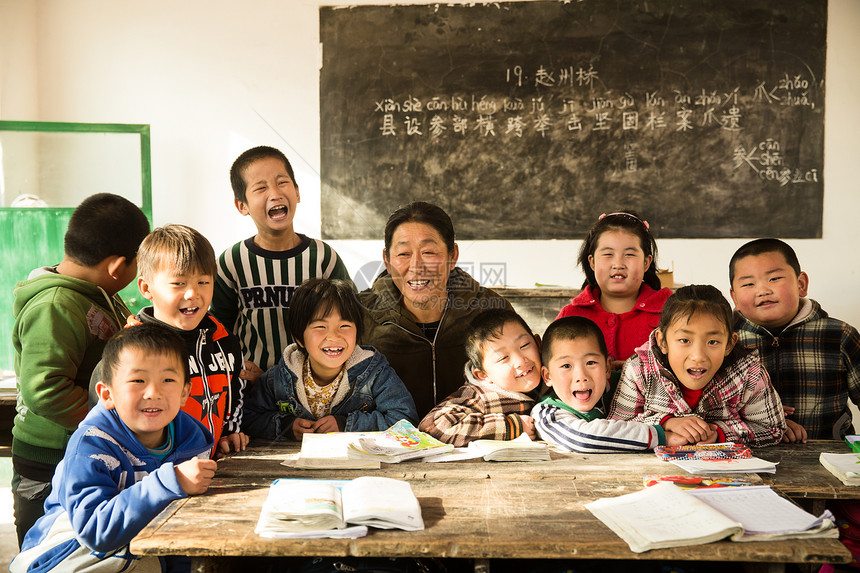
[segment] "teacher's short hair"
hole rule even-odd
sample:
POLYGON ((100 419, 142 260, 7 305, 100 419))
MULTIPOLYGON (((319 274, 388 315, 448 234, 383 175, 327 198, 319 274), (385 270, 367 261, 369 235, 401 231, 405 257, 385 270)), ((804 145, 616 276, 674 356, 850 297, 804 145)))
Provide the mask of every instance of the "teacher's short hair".
POLYGON ((423 223, 432 227, 438 232, 446 246, 449 253, 454 250, 455 240, 455 234, 453 224, 447 213, 441 208, 433 204, 421 201, 415 201, 399 208, 390 215, 385 227, 384 234, 385 248, 386 252, 390 249, 396 229, 402 224, 412 222, 423 223))

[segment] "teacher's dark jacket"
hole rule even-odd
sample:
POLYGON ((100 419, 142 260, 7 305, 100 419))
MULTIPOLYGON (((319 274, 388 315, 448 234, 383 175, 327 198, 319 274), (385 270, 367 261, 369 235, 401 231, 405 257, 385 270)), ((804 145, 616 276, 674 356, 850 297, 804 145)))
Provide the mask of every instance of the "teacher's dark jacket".
POLYGON ((467 327, 473 318, 483 310, 494 309, 512 309, 510 303, 492 290, 482 287, 467 273, 459 268, 453 268, 448 281, 448 301, 434 339, 428 340, 414 319, 401 305, 402 296, 388 273, 384 272, 377 277, 370 288, 359 294, 365 313, 365 331, 362 342, 375 347, 384 354, 412 395, 416 405, 419 419, 423 418, 435 405, 457 390, 464 383, 463 368, 467 359, 464 345, 467 327))

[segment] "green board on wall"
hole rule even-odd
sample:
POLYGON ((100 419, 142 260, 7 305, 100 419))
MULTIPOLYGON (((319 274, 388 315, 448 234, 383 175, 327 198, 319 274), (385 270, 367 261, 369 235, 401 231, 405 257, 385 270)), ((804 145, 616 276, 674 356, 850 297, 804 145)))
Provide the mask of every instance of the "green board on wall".
MULTIPOLYGON (((112 192, 126 197, 142 208, 148 219, 152 221, 149 125, 84 124, 0 121, 0 255, 3 267, 0 279, 0 370, 12 371, 14 355, 11 338, 14 321, 12 312, 14 285, 27 277, 33 269, 58 264, 63 258, 65 232, 74 209, 85 197, 101 192, 112 192), (17 207, 12 205, 35 203, 51 206, 17 207), (28 201, 23 195, 35 196, 28 201)), ((120 293, 133 312, 142 307, 144 302, 134 281, 120 293)))

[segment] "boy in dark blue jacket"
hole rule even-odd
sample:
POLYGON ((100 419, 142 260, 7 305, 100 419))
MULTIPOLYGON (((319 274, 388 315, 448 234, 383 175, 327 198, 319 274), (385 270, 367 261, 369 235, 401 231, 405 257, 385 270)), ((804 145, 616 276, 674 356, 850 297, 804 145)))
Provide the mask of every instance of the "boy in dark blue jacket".
POLYGON ((159 325, 141 325, 122 330, 109 341, 104 350, 102 365, 103 379, 96 384, 100 402, 86 417, 72 436, 53 479, 52 491, 45 503, 45 513, 27 533, 20 553, 10 565, 11 572, 38 571, 150 571, 175 570, 189 563, 181 558, 170 558, 170 563, 157 557, 137 558, 128 552, 128 542, 172 501, 205 492, 214 476, 217 462, 208 459, 213 446, 213 436, 202 424, 180 409, 189 396, 186 349, 179 336, 159 325))

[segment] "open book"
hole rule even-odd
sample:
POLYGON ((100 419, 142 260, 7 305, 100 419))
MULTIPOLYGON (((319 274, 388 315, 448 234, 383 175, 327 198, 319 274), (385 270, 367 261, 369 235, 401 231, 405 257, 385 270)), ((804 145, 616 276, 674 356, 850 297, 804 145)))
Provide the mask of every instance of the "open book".
POLYGON ((417 429, 408 420, 401 420, 383 432, 369 432, 352 440, 348 447, 348 456, 355 459, 366 460, 372 460, 389 463, 397 463, 402 461, 447 453, 453 450, 454 446, 440 441, 430 435, 417 429))
POLYGON ((301 450, 290 465, 304 469, 380 469, 380 461, 354 459, 348 456, 348 447, 351 442, 368 434, 357 432, 337 432, 323 434, 307 433, 302 436, 301 450))
POLYGON ((819 458, 820 462, 825 468, 842 481, 845 486, 853 486, 860 485, 860 455, 853 453, 821 453, 819 458))
POLYGON ((424 529, 420 506, 408 482, 389 478, 377 477, 361 477, 353 480, 319 480, 279 479, 271 484, 267 498, 263 505, 255 532, 264 537, 274 538, 309 537, 360 537, 367 534, 367 525, 383 529, 396 528, 411 531, 424 529))
POLYGON ((817 518, 765 486, 732 487, 712 489, 683 490, 668 482, 664 482, 637 492, 614 498, 603 498, 585 505, 591 512, 625 541, 633 552, 642 552, 654 549, 709 543, 729 536, 734 541, 745 541, 815 536, 837 538, 838 533, 829 510, 817 518))
POLYGON ((542 461, 550 459, 549 449, 546 443, 532 441, 526 434, 522 434, 513 440, 492 440, 486 439, 474 440, 468 444, 468 448, 475 451, 486 461, 542 461))

